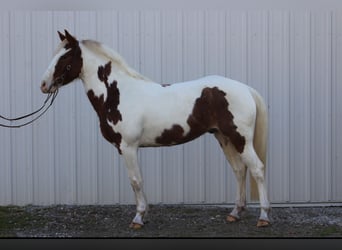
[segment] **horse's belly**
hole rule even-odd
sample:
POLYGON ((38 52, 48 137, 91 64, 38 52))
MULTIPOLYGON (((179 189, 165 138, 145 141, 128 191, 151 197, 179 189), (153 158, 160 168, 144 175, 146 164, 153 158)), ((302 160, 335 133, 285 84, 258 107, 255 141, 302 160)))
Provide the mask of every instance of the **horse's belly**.
POLYGON ((183 137, 188 133, 190 129, 188 125, 185 120, 181 121, 175 121, 173 122, 164 120, 160 117, 159 119, 152 119, 151 122, 147 122, 144 127, 142 135, 140 139, 140 146, 145 147, 165 146, 169 146, 184 143, 187 141, 183 137))
POLYGON ((192 128, 192 130, 186 129, 189 127, 187 126, 182 126, 178 124, 175 124, 168 128, 164 128, 163 130, 158 133, 151 133, 151 135, 146 134, 142 138, 140 144, 141 147, 150 147, 167 146, 171 146, 185 143, 191 141, 209 131, 206 130, 208 129, 200 128, 194 131, 192 128))

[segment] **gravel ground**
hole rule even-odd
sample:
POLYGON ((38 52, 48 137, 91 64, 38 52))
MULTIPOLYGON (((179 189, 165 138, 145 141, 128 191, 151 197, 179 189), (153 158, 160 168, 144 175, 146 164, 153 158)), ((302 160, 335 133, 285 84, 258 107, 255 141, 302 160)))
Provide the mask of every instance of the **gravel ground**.
POLYGON ((151 205, 145 226, 139 230, 131 230, 128 226, 135 213, 135 206, 131 205, 91 206, 64 206, 36 206, 14 207, 0 207, 0 237, 17 237, 24 238, 28 237, 51 238, 81 237, 94 238, 126 238, 137 237, 141 238, 150 237, 156 238, 183 237, 189 238, 200 237, 218 238, 237 237, 331 237, 342 238, 342 207, 329 207, 273 208, 270 215, 272 226, 265 228, 257 228, 256 225, 260 209, 250 207, 245 211, 241 221, 234 223, 227 223, 225 219, 231 208, 219 206, 189 205, 151 205))

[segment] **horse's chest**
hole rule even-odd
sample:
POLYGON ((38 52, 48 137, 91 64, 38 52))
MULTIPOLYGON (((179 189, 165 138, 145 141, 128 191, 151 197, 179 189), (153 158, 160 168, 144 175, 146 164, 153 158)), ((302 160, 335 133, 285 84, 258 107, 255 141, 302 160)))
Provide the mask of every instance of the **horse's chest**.
POLYGON ((104 100, 104 96, 103 94, 98 97, 95 95, 93 90, 89 90, 87 94, 90 101, 95 110, 98 115, 100 124, 101 132, 105 139, 116 146, 121 154, 120 146, 122 138, 121 134, 115 131, 113 127, 115 125, 122 120, 121 114, 117 107, 119 103, 118 92, 116 95, 115 91, 108 91, 108 94, 106 100, 104 100))

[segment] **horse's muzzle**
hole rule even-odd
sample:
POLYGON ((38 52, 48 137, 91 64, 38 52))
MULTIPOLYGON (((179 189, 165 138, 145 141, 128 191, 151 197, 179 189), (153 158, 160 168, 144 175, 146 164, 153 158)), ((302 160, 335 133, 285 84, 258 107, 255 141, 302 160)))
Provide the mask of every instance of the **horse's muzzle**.
POLYGON ((47 85, 45 81, 43 81, 40 88, 43 93, 48 93, 48 89, 47 85))
POLYGON ((47 93, 54 93, 57 89, 57 87, 53 86, 48 87, 47 83, 44 81, 43 81, 40 88, 42 92, 46 94, 47 93))

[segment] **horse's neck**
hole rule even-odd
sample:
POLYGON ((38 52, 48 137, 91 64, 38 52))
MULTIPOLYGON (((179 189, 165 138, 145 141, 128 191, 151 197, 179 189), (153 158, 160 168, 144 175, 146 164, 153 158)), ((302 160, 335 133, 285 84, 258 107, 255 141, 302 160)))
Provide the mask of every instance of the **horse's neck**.
POLYGON ((106 84, 111 85, 115 81, 121 84, 124 84, 129 82, 133 82, 137 80, 118 69, 111 63, 110 73, 107 77, 106 83, 104 80, 99 78, 99 72, 101 67, 104 68, 106 64, 110 62, 107 58, 96 57, 89 53, 83 55, 83 67, 82 72, 80 77, 83 82, 86 92, 92 89, 97 96, 102 94, 106 94, 106 84))
POLYGON ((128 66, 119 55, 117 59, 115 56, 115 53, 113 53, 114 57, 110 59, 107 55, 104 55, 95 50, 90 49, 82 43, 81 45, 83 64, 82 73, 80 77, 83 81, 86 92, 93 90, 95 95, 98 96, 104 94, 105 97, 107 93, 107 87, 112 84, 115 80, 120 91, 126 91, 130 92, 131 88, 135 89, 139 86, 141 87, 147 85, 155 83, 128 66), (104 73, 108 71, 111 73, 107 76, 107 82, 106 84, 102 78, 101 80, 98 73, 101 69, 104 73), (102 70, 110 63, 109 70, 102 70))

